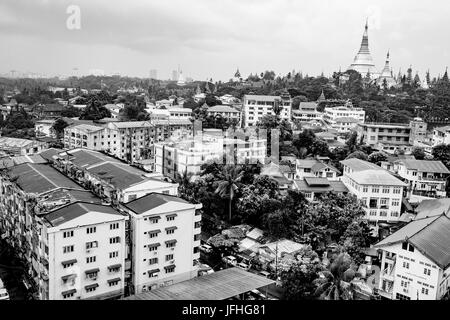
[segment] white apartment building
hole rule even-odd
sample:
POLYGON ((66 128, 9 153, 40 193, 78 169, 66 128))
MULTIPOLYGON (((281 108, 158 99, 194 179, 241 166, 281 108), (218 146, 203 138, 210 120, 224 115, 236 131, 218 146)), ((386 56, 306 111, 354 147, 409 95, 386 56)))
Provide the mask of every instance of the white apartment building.
POLYGON ((378 294, 386 298, 396 300, 439 300, 450 290, 450 218, 444 214, 423 218, 412 221, 374 246, 382 251, 381 271, 378 294))
POLYGON ((386 163, 381 163, 384 168, 388 166, 391 171, 401 176, 408 185, 408 197, 415 202, 419 202, 425 199, 446 197, 446 190, 447 180, 450 175, 450 171, 446 167, 441 161, 416 160, 414 159, 402 159, 394 162, 392 166, 391 166, 386 163))
POLYGON ((353 130, 357 127, 358 120, 354 118, 350 117, 342 117, 340 118, 336 118, 336 120, 331 125, 332 128, 338 131, 338 133, 339 133, 343 134, 348 133, 353 130))
POLYGON ((266 115, 275 115, 273 109, 276 104, 282 108, 280 114, 280 118, 284 120, 291 121, 291 106, 292 102, 290 98, 283 98, 279 96, 251 95, 245 95, 243 103, 244 114, 243 116, 244 126, 254 126, 266 115))
POLYGON ((74 148, 84 148, 94 150, 105 150, 104 127, 95 125, 84 124, 75 125, 69 126, 64 129, 64 147, 69 149, 74 148))
POLYGON ((442 144, 450 144, 450 126, 446 126, 444 127, 435 128, 433 131, 432 144, 433 147, 442 144))
POLYGON ((225 162, 224 158, 228 159, 232 158, 235 163, 242 163, 247 160, 251 163, 264 162, 266 155, 266 139, 250 139, 247 141, 240 139, 223 138, 210 136, 203 136, 199 141, 197 138, 178 142, 155 143, 155 172, 174 179, 177 173, 182 174, 186 171, 195 175, 200 172, 201 165, 211 160, 221 161, 225 162))
POLYGON ((236 120, 236 121, 240 122, 241 118, 241 112, 232 107, 228 105, 217 105, 207 109, 207 115, 215 117, 220 117, 228 119, 236 120))
POLYGON ((96 204, 77 202, 55 210, 45 216, 41 239, 44 250, 43 258, 48 264, 47 285, 40 286, 42 298, 51 300, 101 299, 119 298, 123 296, 125 283, 124 271, 127 252, 125 238, 125 222, 129 218, 111 207, 96 204))
POLYGON ((129 213, 133 230, 132 239, 132 263, 134 272, 132 278, 134 294, 145 292, 164 286, 191 279, 197 276, 198 266, 201 227, 201 204, 191 204, 179 197, 155 193, 152 193, 128 203, 124 207, 129 213))
POLYGON ((400 216, 403 197, 403 189, 407 184, 398 179, 388 172, 380 167, 368 162, 355 158, 340 161, 344 165, 343 175, 340 179, 348 189, 350 193, 356 196, 362 203, 366 212, 366 217, 373 226, 377 226, 378 222, 397 222, 400 216))
POLYGON ((192 109, 190 108, 185 108, 181 106, 171 106, 173 107, 168 107, 169 115, 169 119, 190 119, 192 116, 192 109))
POLYGON ((335 123, 337 119, 342 118, 350 118, 354 119, 359 123, 364 123, 365 119, 365 111, 361 108, 353 108, 350 104, 345 106, 331 107, 326 107, 324 110, 324 114, 323 119, 327 121, 328 123, 333 124, 335 123))

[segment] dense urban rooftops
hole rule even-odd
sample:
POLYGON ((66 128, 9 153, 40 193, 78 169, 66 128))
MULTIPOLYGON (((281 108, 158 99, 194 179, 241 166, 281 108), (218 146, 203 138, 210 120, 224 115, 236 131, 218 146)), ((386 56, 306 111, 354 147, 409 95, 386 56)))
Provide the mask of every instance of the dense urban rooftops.
POLYGON ((403 163, 407 169, 412 170, 416 170, 420 172, 441 173, 449 173, 450 175, 450 172, 444 164, 440 161, 421 160, 407 159, 404 159, 396 161, 402 163, 403 163))
POLYGON ((368 170, 359 171, 347 174, 348 177, 353 180, 357 183, 363 185, 374 185, 397 186, 406 186, 408 185, 384 170, 370 169, 368 170))
POLYGON ((352 159, 348 159, 340 161, 341 164, 348 167, 354 171, 359 172, 357 171, 370 170, 384 170, 384 169, 372 163, 356 158, 350 158, 352 159))

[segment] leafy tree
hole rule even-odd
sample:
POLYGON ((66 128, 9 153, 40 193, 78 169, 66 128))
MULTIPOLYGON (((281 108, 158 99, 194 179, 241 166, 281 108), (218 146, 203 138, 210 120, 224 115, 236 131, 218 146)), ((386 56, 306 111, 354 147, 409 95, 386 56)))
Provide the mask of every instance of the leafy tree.
POLYGON ((368 156, 365 152, 361 151, 358 150, 348 155, 346 159, 356 158, 359 159, 366 161, 368 160, 368 156))
POLYGON ((380 163, 387 160, 387 156, 384 153, 380 152, 376 152, 369 155, 367 160, 372 163, 379 165, 382 164, 380 163))
POLYGON ((443 162, 446 167, 450 169, 450 144, 444 145, 446 144, 443 144, 433 147, 432 151, 432 155, 435 160, 438 160, 443 162))
POLYGON ((69 125, 66 121, 61 118, 59 118, 54 122, 52 126, 52 131, 53 129, 55 133, 57 138, 60 139, 64 133, 64 129, 69 125))
POLYGON ((291 264, 289 268, 281 271, 280 274, 281 279, 284 290, 284 299, 289 300, 310 300, 314 299, 314 293, 316 289, 315 280, 319 278, 319 273, 325 269, 317 253, 312 250, 310 246, 307 246, 301 250, 297 256, 298 260, 291 264))
POLYGON ((81 115, 81 111, 78 109, 72 106, 69 106, 61 112, 61 116, 64 117, 71 118, 78 117, 81 115))
POLYGON ((111 117, 111 115, 110 111, 103 106, 101 101, 100 100, 96 95, 89 100, 87 105, 85 109, 83 111, 80 117, 81 120, 99 120, 99 119, 111 117))
POLYGON ((412 155, 418 160, 424 160, 426 155, 424 149, 420 147, 413 147, 411 154, 412 155))
POLYGON ((311 145, 309 149, 310 153, 315 156, 317 155, 320 156, 328 156, 330 153, 328 146, 328 145, 324 140, 320 139, 315 139, 311 145))
POLYGON ((361 217, 359 217, 349 224, 342 237, 340 242, 344 249, 352 258, 356 263, 360 264, 364 262, 365 256, 364 250, 370 247, 376 240, 371 234, 371 228, 367 220, 366 220, 361 217))

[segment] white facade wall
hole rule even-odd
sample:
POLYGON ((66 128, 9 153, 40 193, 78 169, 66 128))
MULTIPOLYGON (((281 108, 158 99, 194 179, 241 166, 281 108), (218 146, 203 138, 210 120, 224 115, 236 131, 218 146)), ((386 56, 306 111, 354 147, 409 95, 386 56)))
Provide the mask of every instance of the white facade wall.
POLYGON ((125 232, 125 221, 129 218, 126 216, 114 215, 91 212, 57 227, 51 227, 42 233, 49 239, 45 242, 48 247, 49 275, 49 300, 55 300, 64 299, 61 293, 71 289, 77 289, 73 296, 66 299, 94 299, 116 294, 124 289, 124 274, 126 253, 125 232), (88 279, 84 271, 100 268, 96 279, 88 279), (72 266, 64 269, 62 262, 73 259, 78 261, 72 266), (86 250, 86 242, 97 241, 99 247, 86 250), (119 272, 110 272, 107 266, 122 264, 119 272), (95 291, 87 292, 84 286, 98 283, 98 286, 95 291), (76 278, 63 283, 62 277, 71 274, 76 274, 76 278), (107 280, 121 278, 116 286, 109 286, 107 280), (63 247, 74 245, 74 252, 64 253, 63 247), (73 237, 63 238, 64 231, 73 231, 73 237), (110 244, 110 238, 119 237, 121 243, 110 244), (119 228, 111 230, 110 223, 119 223, 119 228), (87 234, 87 228, 95 227, 97 232, 87 234), (95 256, 95 262, 87 263, 87 258, 95 256), (117 252, 117 257, 110 258, 110 252, 117 252))
POLYGON ((250 96, 244 96, 244 105, 243 103, 244 112, 245 126, 254 126, 266 115, 274 115, 273 109, 273 105, 275 100, 279 100, 282 107, 280 114, 280 118, 283 120, 291 121, 291 101, 281 100, 281 98, 277 96, 264 96, 265 98, 260 100, 256 97, 250 96))
POLYGON ((179 210, 174 206, 163 208, 138 215, 132 212, 130 212, 133 229, 133 265, 134 270, 133 279, 134 289, 136 294, 179 282, 191 279, 197 276, 197 267, 194 261, 199 259, 200 255, 198 249, 195 254, 193 249, 200 246, 200 238, 194 241, 194 236, 201 233, 201 226, 196 227, 196 222, 201 222, 201 215, 196 215, 195 205, 188 204, 187 206, 192 208, 186 208, 186 205, 182 205, 183 209, 179 210), (176 240, 175 248, 167 248, 165 241, 176 240), (171 273, 166 273, 164 266, 175 265, 175 271, 171 273), (149 277, 148 270, 160 269, 156 277, 149 277), (177 227, 173 234, 167 234, 166 227, 177 227), (160 230, 156 237, 150 238, 149 231, 160 230), (160 244, 155 251, 150 251, 149 245, 158 243, 160 244), (175 214, 176 214, 174 221, 168 221, 166 217, 175 214), (158 258, 158 263, 150 264, 150 259, 158 258), (155 223, 149 218, 159 216, 158 222, 155 223), (173 258, 166 261, 166 255, 173 255, 173 258))
POLYGON ((401 243, 397 243, 383 248, 379 289, 391 294, 391 299, 398 299, 398 294, 408 297, 412 300, 439 300, 447 291, 449 287, 450 268, 444 271, 428 258, 415 248, 413 252, 409 250, 410 243, 407 250, 403 249, 401 243), (395 259, 389 258, 389 254, 394 254, 395 259), (427 271, 425 274, 425 269, 429 270, 429 276, 427 271))

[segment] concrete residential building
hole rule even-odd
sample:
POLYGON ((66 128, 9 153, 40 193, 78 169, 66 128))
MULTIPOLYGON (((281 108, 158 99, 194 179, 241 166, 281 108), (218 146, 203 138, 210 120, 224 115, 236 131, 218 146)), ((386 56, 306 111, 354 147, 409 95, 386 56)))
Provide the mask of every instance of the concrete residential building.
POLYGON ((69 126, 64 129, 64 147, 69 149, 78 148, 84 148, 94 150, 104 150, 105 148, 104 141, 104 129, 102 126, 86 124, 79 124, 77 125, 69 126))
POLYGON ((201 227, 201 216, 200 212, 201 204, 191 204, 184 200, 175 196, 152 193, 128 203, 123 207, 130 214, 131 224, 133 230, 132 239, 133 244, 132 251, 133 276, 132 280, 134 293, 146 292, 164 286, 191 279, 197 276, 198 266, 201 227))
POLYGON ((241 139, 237 139, 209 136, 204 135, 200 140, 196 138, 184 141, 155 143, 155 172, 174 179, 177 173, 182 174, 186 171, 195 175, 199 173, 201 165, 210 160, 216 160, 223 161, 223 156, 233 156, 235 163, 238 161, 251 161, 250 163, 264 162, 266 155, 266 140, 262 139, 250 139, 247 141, 241 139), (229 149, 233 150, 233 155, 228 155, 229 149))
POLYGON ((323 114, 317 111, 317 105, 319 105, 315 102, 300 102, 299 109, 297 110, 292 110, 292 119, 301 122, 308 122, 312 120, 321 119, 322 119, 323 115, 323 114))
POLYGON ((450 286, 450 219, 445 213, 412 221, 374 246, 382 251, 381 272, 378 292, 381 296, 395 300, 438 300, 448 293, 450 286))
POLYGON ((338 176, 340 173, 340 171, 332 165, 328 164, 326 160, 322 160, 317 158, 315 159, 296 159, 296 170, 295 179, 300 180, 309 177, 325 178, 329 180, 339 180, 338 176))
POLYGON ((119 203, 125 203, 141 197, 149 193, 156 192, 174 195, 178 195, 178 184, 169 183, 160 177, 153 176, 143 171, 104 154, 86 149, 76 149, 61 153, 56 158, 54 162, 55 168, 71 177, 76 181, 90 189, 101 198, 108 202, 115 204, 119 203))
POLYGON ((366 217, 373 226, 377 226, 379 222, 397 222, 400 216, 403 197, 403 188, 408 185, 395 177, 387 171, 376 165, 356 158, 340 161, 344 168, 341 180, 348 189, 350 193, 356 196, 362 203, 366 212, 366 217))
POLYGON ((230 106, 226 105, 218 105, 208 108, 207 113, 208 116, 219 117, 220 115, 220 117, 240 122, 241 118, 241 112, 230 106))
POLYGON ((41 259, 47 262, 47 285, 40 288, 43 299, 55 300, 66 299, 109 299, 122 297, 124 293, 126 248, 125 235, 125 223, 128 217, 109 206, 80 202, 76 202, 52 211, 43 218, 43 223, 41 242, 45 248, 41 259))
POLYGON ((281 107, 280 118, 284 120, 291 121, 291 108, 292 102, 290 97, 273 96, 257 95, 244 95, 243 104, 243 116, 244 126, 254 126, 266 115, 275 115, 273 109, 275 105, 281 107))
POLYGON ((192 109, 190 108, 185 108, 181 106, 171 106, 173 107, 168 107, 169 115, 169 119, 187 119, 189 120, 192 116, 192 109))
POLYGON ((411 151, 414 141, 422 141, 426 139, 427 124, 420 118, 416 118, 408 124, 380 123, 359 123, 357 128, 358 136, 358 141, 362 141, 362 143, 369 145, 381 151, 393 154, 397 150, 403 150, 407 152, 411 151))
POLYGON ((303 193, 305 197, 309 202, 313 202, 317 201, 317 195, 329 192, 340 194, 347 194, 348 190, 346 186, 340 181, 331 181, 325 178, 311 177, 306 177, 302 180, 294 180, 293 188, 303 193))
POLYGON ((364 123, 365 119, 365 111, 361 108, 354 108, 349 101, 345 106, 329 107, 324 108, 324 114, 323 119, 332 124, 339 118, 352 118, 356 120, 360 123, 364 123))
POLYGON ((442 144, 450 144, 450 126, 446 126, 444 127, 435 128, 433 131, 432 144, 433 147, 442 144))
POLYGON ((37 120, 35 123, 35 131, 36 137, 43 137, 41 136, 50 137, 55 137, 55 133, 53 131, 52 127, 56 120, 52 119, 47 119, 49 120, 37 120))
POLYGON ((17 156, 18 155, 29 155, 39 153, 47 147, 47 143, 34 140, 23 139, 7 137, 0 137, 0 150, 8 154, 17 156))
MULTIPOLYGON (((408 196, 413 202, 419 202, 422 200, 432 198, 441 198, 446 197, 446 190, 447 180, 450 175, 450 171, 446 167, 441 161, 416 160, 414 159, 402 159, 394 162, 392 166, 389 166, 390 170, 404 179, 407 184, 408 196)), ((385 167, 386 163, 381 165, 385 167)))

